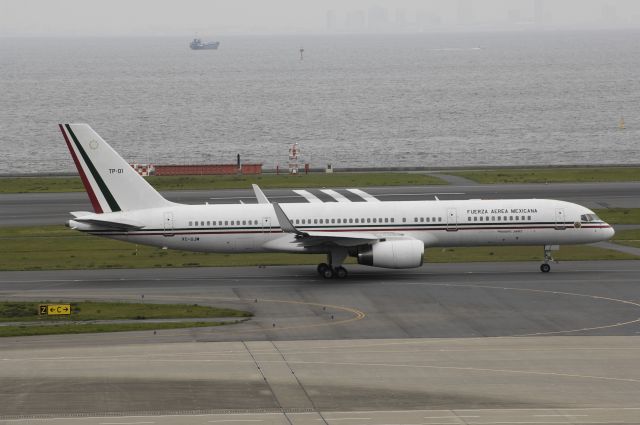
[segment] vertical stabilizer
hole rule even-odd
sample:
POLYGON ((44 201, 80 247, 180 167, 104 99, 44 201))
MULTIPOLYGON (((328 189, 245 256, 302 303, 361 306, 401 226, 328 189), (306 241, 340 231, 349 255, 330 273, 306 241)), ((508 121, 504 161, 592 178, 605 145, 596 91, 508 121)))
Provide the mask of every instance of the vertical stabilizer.
POLYGON ((172 204, 165 199, 152 187, 109 145, 87 124, 59 124, 60 128, 94 209, 96 213, 126 211, 167 206, 172 204))

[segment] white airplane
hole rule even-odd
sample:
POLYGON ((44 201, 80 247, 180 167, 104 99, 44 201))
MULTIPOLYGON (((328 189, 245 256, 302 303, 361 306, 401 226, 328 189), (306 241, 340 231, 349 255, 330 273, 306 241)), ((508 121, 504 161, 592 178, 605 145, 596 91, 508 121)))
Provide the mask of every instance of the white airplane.
POLYGON ((338 202, 289 203, 285 204, 271 203, 257 186, 253 185, 258 203, 227 205, 185 205, 168 201, 154 189, 87 124, 61 124, 60 128, 90 199, 94 212, 71 212, 74 218, 68 221, 68 227, 87 233, 135 243, 179 250, 228 253, 245 252, 325 253, 328 261, 317 266, 318 273, 325 278, 345 278, 348 272, 342 265, 347 256, 356 257, 358 263, 376 267, 400 269, 420 267, 423 263, 425 247, 449 247, 535 245, 544 246, 544 260, 539 269, 543 272, 550 272, 551 252, 563 244, 585 244, 608 240, 614 235, 614 230, 589 209, 576 204, 562 201, 537 199, 503 200, 450 200, 382 202, 354 188, 352 192, 361 194, 367 202, 350 202, 345 198, 338 202))

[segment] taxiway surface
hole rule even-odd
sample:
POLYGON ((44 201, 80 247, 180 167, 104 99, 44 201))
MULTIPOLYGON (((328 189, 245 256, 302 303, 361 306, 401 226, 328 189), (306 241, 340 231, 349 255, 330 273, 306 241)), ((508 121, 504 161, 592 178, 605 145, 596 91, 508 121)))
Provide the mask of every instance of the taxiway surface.
POLYGON ((418 270, 384 271, 352 266, 349 280, 328 282, 315 277, 313 267, 213 268, 0 273, 0 298, 12 300, 139 300, 142 294, 147 302, 181 302, 229 306, 253 311, 256 317, 244 324, 212 328, 131 333, 3 338, 0 342, 0 423, 67 423, 70 415, 77 424, 172 423, 357 424, 636 423, 640 415, 640 288, 637 284, 640 261, 622 262, 563 262, 549 274, 538 273, 536 263, 429 264, 418 270))

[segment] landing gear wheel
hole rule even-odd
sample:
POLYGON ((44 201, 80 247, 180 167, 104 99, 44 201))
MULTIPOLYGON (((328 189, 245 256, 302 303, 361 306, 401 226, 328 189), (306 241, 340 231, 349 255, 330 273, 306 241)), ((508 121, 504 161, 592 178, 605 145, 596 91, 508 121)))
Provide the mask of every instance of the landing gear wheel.
POLYGON ((317 271, 319 275, 324 277, 325 273, 325 271, 329 269, 330 271, 331 267, 328 264, 324 263, 322 263, 317 266, 317 271))
POLYGON ((332 268, 328 267, 327 268, 323 270, 322 274, 321 274, 323 278, 328 279, 332 279, 335 275, 334 271, 332 268))
POLYGON ((347 277, 348 273, 346 269, 344 267, 340 266, 335 269, 335 274, 337 278, 342 279, 347 277))
POLYGON ((545 263, 540 266, 540 268, 541 272, 546 273, 548 273, 549 272, 551 268, 549 264, 545 263))

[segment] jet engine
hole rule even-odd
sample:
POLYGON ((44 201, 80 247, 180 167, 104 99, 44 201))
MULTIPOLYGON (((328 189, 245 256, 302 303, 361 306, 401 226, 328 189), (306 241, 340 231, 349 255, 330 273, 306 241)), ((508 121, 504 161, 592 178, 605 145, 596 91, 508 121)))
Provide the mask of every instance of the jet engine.
POLYGON ((401 239, 397 240, 385 240, 369 245, 358 251, 357 259, 359 264, 372 266, 376 267, 398 269, 419 267, 423 264, 424 246, 423 242, 413 239, 401 239))

